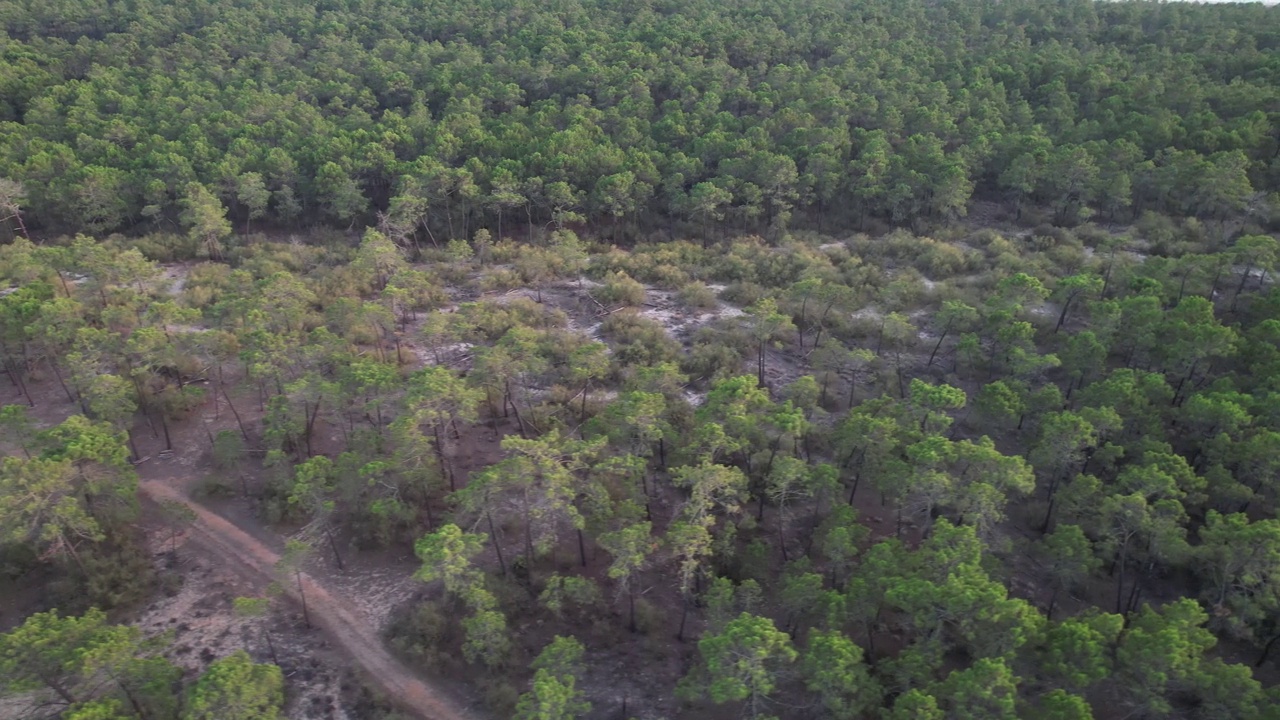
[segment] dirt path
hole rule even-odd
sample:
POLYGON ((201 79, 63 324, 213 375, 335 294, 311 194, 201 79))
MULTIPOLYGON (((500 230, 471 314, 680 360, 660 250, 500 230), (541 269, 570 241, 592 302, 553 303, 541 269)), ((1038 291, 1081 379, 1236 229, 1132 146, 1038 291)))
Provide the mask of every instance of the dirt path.
MULTIPOLYGON (((371 682, 376 684, 393 703, 422 720, 474 720, 475 716, 459 707, 450 699, 425 684, 386 651, 376 629, 347 603, 333 596, 313 578, 304 573, 302 579, 308 609, 312 618, 349 654, 350 661, 363 669, 371 682)), ((144 480, 139 483, 139 490, 155 501, 176 501, 188 505, 196 515, 190 530, 190 539, 232 566, 237 566, 271 583, 275 578, 274 568, 280 556, 230 522, 191 501, 181 492, 158 480, 144 480)), ((296 595, 296 585, 283 583, 290 596, 296 595)))

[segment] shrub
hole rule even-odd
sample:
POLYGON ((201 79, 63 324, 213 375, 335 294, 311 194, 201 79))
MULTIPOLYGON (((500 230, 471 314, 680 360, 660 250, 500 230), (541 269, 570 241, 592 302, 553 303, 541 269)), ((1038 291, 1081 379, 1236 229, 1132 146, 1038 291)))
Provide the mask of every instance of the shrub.
POLYGON ((666 289, 672 289, 677 288, 689 282, 691 276, 682 269, 673 265, 661 264, 654 267, 652 271, 641 276, 646 281, 666 289))
POLYGON ((985 249, 994 242, 999 241, 1004 239, 1000 232, 986 227, 973 233, 967 240, 968 244, 976 248, 985 249))
POLYGON ((662 325, 640 315, 632 310, 623 310, 609 315, 601 325, 601 332, 614 342, 614 359, 621 365, 640 365, 651 366, 662 362, 675 361, 678 357, 681 348, 669 335, 662 325))
POLYGON ((82 552, 81 557, 85 570, 83 575, 77 574, 75 581, 78 590, 73 598, 67 598, 65 607, 77 607, 80 602, 103 608, 114 608, 132 605, 142 601, 151 593, 157 575, 147 548, 133 538, 123 538, 117 543, 108 542, 97 545, 89 552, 82 552))
POLYGON ((677 297, 680 303, 685 306, 694 309, 712 310, 718 307, 718 303, 715 291, 700 281, 693 281, 680 288, 677 297))
POLYGON ((188 306, 195 308, 205 308, 217 303, 231 286, 231 268, 224 264, 204 262, 190 267, 183 285, 183 299, 188 306))
POLYGON ((1084 246, 1095 248, 1113 237, 1112 233, 1092 223, 1088 223, 1075 229, 1075 234, 1084 246))
POLYGON ((160 262, 171 262, 195 259, 201 252, 201 243, 186 234, 159 232, 146 235, 138 238, 122 239, 119 245, 123 248, 133 247, 137 249, 150 259, 160 262))
POLYGON ((681 370, 694 379, 704 379, 710 381, 742 374, 743 363, 752 347, 751 341, 740 330, 727 332, 708 327, 699 330, 695 335, 692 350, 682 363, 681 370))
POLYGON ((486 677, 479 681, 484 703, 495 717, 513 717, 519 697, 519 691, 510 681, 497 677, 486 677))
POLYGON ((479 281, 480 290, 484 292, 504 291, 520 287, 525 283, 520 274, 509 268, 494 267, 486 269, 481 275, 479 281))
POLYGON ((588 578, 570 575, 554 574, 548 578, 544 589, 537 600, 558 618, 562 618, 568 613, 573 612, 585 614, 599 606, 602 600, 598 585, 588 578))
POLYGON ((638 632, 647 635, 660 633, 668 626, 670 621, 665 612, 654 604, 643 598, 637 598, 635 602, 636 610, 636 625, 638 632))
POLYGON ((598 297, 604 304, 635 306, 643 304, 646 297, 645 287, 624 272, 618 271, 607 275, 603 286, 595 292, 598 297))
POLYGON ((387 631, 392 647, 435 673, 457 663, 457 654, 454 650, 460 640, 460 626, 454 614, 446 609, 441 601, 428 599, 406 614, 391 622, 387 631))
POLYGON ((200 498, 233 497, 240 492, 239 481, 230 474, 219 472, 204 476, 194 487, 193 497, 200 498))
POLYGON ((726 301, 742 307, 750 306, 759 300, 767 294, 767 289, 753 282, 733 282, 721 293, 721 297, 726 301))
POLYGON ((513 327, 526 326, 538 329, 562 328, 568 320, 563 312, 549 308, 528 298, 518 297, 505 302, 483 300, 460 305, 456 314, 459 326, 468 328, 467 339, 492 343, 513 327))
POLYGON ((953 245, 930 240, 925 243, 914 264, 917 269, 934 278, 945 278, 966 271, 970 268, 970 263, 964 252, 953 245))

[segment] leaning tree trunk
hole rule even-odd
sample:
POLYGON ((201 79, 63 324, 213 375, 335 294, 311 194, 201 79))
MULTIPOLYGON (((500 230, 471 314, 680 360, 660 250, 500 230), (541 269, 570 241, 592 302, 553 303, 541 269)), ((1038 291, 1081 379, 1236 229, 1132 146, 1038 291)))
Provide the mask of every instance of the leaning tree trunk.
POLYGON ((305 626, 309 629, 312 627, 309 617, 309 612, 305 595, 305 591, 300 570, 295 570, 295 574, 297 582, 303 613, 305 626))

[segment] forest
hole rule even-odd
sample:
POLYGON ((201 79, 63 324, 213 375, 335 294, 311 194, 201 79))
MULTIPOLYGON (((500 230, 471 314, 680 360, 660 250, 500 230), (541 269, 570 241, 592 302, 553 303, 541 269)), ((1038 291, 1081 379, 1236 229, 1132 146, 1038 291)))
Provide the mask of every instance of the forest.
POLYGON ((1280 720, 1280 52, 1280 7, 1135 1, 927 0, 473 0, 0 0, 0 720, 610 719, 939 720, 1280 720))

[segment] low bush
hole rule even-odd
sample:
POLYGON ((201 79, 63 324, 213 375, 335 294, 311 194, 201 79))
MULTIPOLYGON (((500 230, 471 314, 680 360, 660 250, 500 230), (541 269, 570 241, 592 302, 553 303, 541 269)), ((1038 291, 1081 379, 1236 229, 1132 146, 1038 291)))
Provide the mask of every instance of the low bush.
POLYGON ((641 305, 645 302, 646 294, 644 285, 630 277, 627 273, 618 271, 607 274, 603 286, 594 291, 594 295, 603 303, 610 306, 618 305, 633 306, 641 305))
POLYGON ((678 302, 691 309, 710 310, 719 307, 715 291, 704 283, 699 281, 693 281, 681 287, 677 295, 678 302))
POLYGON ((610 314, 601 325, 601 332, 614 342, 614 359, 621 366, 633 365, 650 366, 663 362, 676 361, 680 353, 680 346, 670 336, 665 328, 657 322, 644 317, 632 310, 627 309, 610 314))

